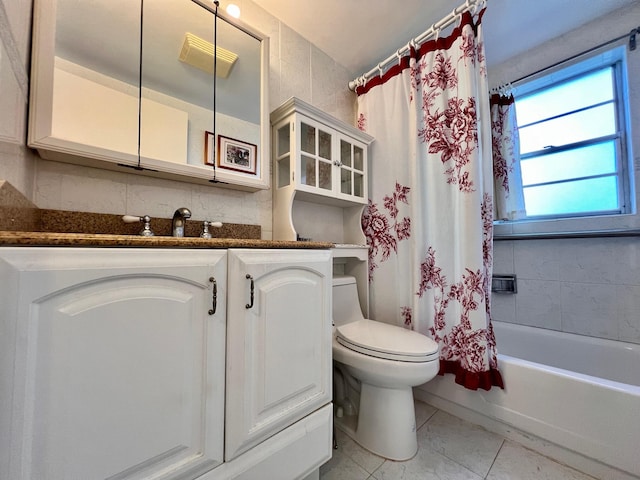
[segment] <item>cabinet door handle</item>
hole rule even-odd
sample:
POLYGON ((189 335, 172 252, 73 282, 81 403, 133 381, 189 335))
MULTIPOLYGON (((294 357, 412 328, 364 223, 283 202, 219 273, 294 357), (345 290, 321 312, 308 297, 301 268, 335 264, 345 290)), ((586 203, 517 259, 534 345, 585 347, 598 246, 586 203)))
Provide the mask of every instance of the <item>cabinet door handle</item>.
POLYGON ((209 315, 214 315, 217 309, 217 283, 214 277, 210 277, 209 280, 213 285, 212 298, 212 307, 208 312, 209 315))
POLYGON ((254 281, 253 277, 249 274, 246 274, 246 279, 250 279, 250 303, 246 304, 244 308, 248 309, 252 308, 254 304, 254 281))

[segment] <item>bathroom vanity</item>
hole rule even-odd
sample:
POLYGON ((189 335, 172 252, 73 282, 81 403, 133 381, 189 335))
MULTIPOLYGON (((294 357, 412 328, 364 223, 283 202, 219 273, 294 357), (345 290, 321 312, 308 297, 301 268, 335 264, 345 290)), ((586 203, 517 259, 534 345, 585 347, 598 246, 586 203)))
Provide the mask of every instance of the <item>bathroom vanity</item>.
POLYGON ((327 249, 239 248, 218 249, 9 247, 0 247, 0 329, 0 477, 14 480, 79 478, 86 479, 304 479, 331 457, 331 251, 327 249))

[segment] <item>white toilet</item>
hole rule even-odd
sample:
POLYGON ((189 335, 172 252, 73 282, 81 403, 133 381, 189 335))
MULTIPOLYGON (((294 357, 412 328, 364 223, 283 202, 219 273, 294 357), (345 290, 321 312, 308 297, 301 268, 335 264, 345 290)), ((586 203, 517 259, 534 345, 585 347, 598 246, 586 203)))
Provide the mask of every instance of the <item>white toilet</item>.
POLYGON ((396 326, 364 318, 360 306, 355 278, 350 276, 335 276, 333 280, 333 313, 334 331, 333 340, 335 420, 336 426, 344 431, 363 447, 376 454, 392 460, 406 460, 413 457, 417 451, 417 441, 412 387, 423 384, 436 376, 439 368, 438 346, 433 340, 419 333, 396 326))

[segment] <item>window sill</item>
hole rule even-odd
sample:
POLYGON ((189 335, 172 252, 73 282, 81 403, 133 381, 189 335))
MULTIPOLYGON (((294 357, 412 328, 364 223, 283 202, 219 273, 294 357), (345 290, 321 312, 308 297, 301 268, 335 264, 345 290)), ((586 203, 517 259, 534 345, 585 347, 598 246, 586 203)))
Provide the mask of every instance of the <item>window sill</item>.
POLYGON ((615 237, 635 237, 640 236, 640 215, 624 214, 595 217, 587 217, 563 219, 506 221, 494 221, 494 241, 510 240, 578 238, 615 237))
POLYGON ((519 240, 557 239, 586 238, 617 237, 640 237, 640 229, 634 230, 607 230, 593 231, 571 232, 528 233, 498 235, 494 236, 494 241, 519 240))

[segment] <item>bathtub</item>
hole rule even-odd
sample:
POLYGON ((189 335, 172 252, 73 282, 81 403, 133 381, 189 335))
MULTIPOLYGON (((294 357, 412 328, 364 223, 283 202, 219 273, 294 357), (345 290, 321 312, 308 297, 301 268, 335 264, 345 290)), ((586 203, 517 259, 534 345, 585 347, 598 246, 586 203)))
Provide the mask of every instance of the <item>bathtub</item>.
POLYGON ((470 391, 456 384, 451 376, 438 377, 415 390, 416 397, 444 410, 483 425, 490 429, 516 439, 525 439, 525 445, 600 478, 629 478, 628 473, 640 477, 640 345, 601 339, 494 321, 497 344, 499 368, 505 381, 505 389, 470 391))

